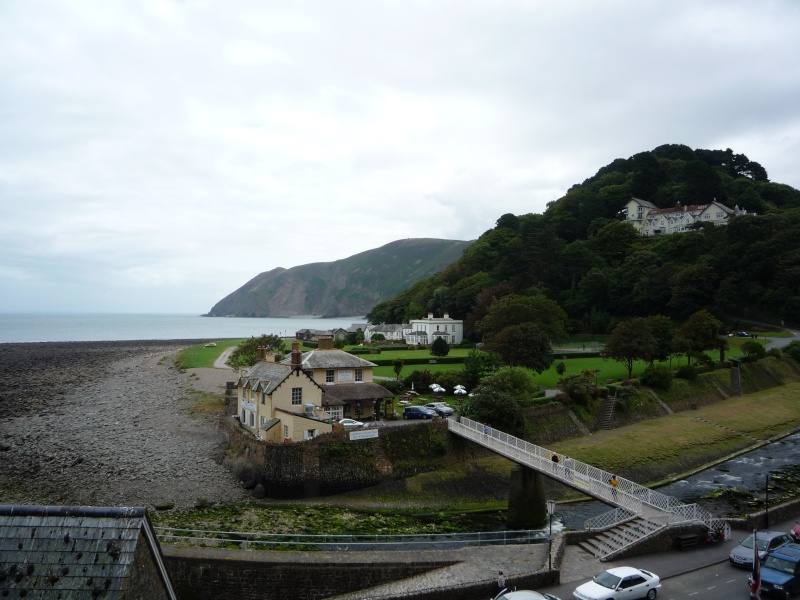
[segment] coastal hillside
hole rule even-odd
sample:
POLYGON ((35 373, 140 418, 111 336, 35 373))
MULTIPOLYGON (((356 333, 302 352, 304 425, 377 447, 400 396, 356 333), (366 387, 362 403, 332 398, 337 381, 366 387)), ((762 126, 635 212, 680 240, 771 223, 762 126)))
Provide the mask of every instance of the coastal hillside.
POLYGON ((206 316, 269 317, 288 317, 300 315, 315 315, 329 317, 354 316, 363 315, 376 304, 387 300, 421 280, 437 273, 460 258, 463 252, 472 242, 467 241, 421 238, 395 241, 378 248, 336 261, 306 264, 288 269, 278 268, 261 273, 214 305, 206 316))

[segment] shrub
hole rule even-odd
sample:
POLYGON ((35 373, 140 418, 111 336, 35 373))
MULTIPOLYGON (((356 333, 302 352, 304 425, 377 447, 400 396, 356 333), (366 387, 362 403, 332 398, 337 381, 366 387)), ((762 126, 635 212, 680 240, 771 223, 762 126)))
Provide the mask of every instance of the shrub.
POLYGON ((788 355, 793 359, 798 362, 800 362, 800 341, 794 341, 784 347, 783 352, 788 355))
POLYGON ((683 366, 678 369, 675 375, 678 378, 689 380, 693 380, 697 378, 697 371, 694 367, 688 366, 683 366))
POLYGON ((671 387, 673 378, 671 370, 666 365, 658 365, 650 364, 645 370, 641 378, 642 384, 649 387, 658 389, 667 390, 671 387))

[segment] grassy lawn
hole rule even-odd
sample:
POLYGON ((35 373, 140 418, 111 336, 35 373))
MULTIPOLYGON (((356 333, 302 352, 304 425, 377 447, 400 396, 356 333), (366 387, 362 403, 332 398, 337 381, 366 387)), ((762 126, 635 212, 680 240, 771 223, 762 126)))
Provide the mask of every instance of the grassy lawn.
POLYGON ((212 368, 215 361, 225 349, 240 344, 245 339, 235 339, 231 340, 216 341, 216 347, 205 347, 204 344, 198 344, 185 349, 180 352, 176 359, 176 366, 181 369, 200 368, 212 368))

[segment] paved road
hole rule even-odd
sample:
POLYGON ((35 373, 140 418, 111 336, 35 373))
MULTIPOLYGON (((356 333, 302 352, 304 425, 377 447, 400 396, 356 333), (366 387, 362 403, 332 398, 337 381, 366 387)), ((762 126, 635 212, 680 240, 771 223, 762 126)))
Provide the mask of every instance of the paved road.
MULTIPOLYGON (((631 559, 601 563, 576 546, 568 547, 562 565, 562 584, 539 590, 553 594, 564 600, 571 600, 574 589, 597 574, 610 567, 627 565, 649 570, 661 577, 662 587, 658 596, 659 600, 729 600, 748 600, 749 594, 747 584, 748 571, 734 567, 728 561, 728 554, 748 532, 734 529, 731 539, 718 546, 708 546, 690 550, 658 553, 631 559)), ((771 529, 789 531, 797 520, 796 518, 772 524, 771 529)))

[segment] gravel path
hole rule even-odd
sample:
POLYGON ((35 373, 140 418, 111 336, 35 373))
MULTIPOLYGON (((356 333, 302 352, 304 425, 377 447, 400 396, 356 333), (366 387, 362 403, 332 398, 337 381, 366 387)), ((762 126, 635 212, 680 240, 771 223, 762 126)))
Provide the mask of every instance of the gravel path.
POLYGON ((194 390, 216 391, 235 376, 232 371, 194 370, 183 374, 172 367, 174 356, 187 342, 119 342, 115 343, 53 344, 1 344, 0 354, 0 503, 123 506, 150 506, 161 501, 174 502, 177 509, 193 507, 200 497, 213 502, 235 502, 247 498, 241 487, 221 461, 225 440, 214 418, 189 416, 194 390))

